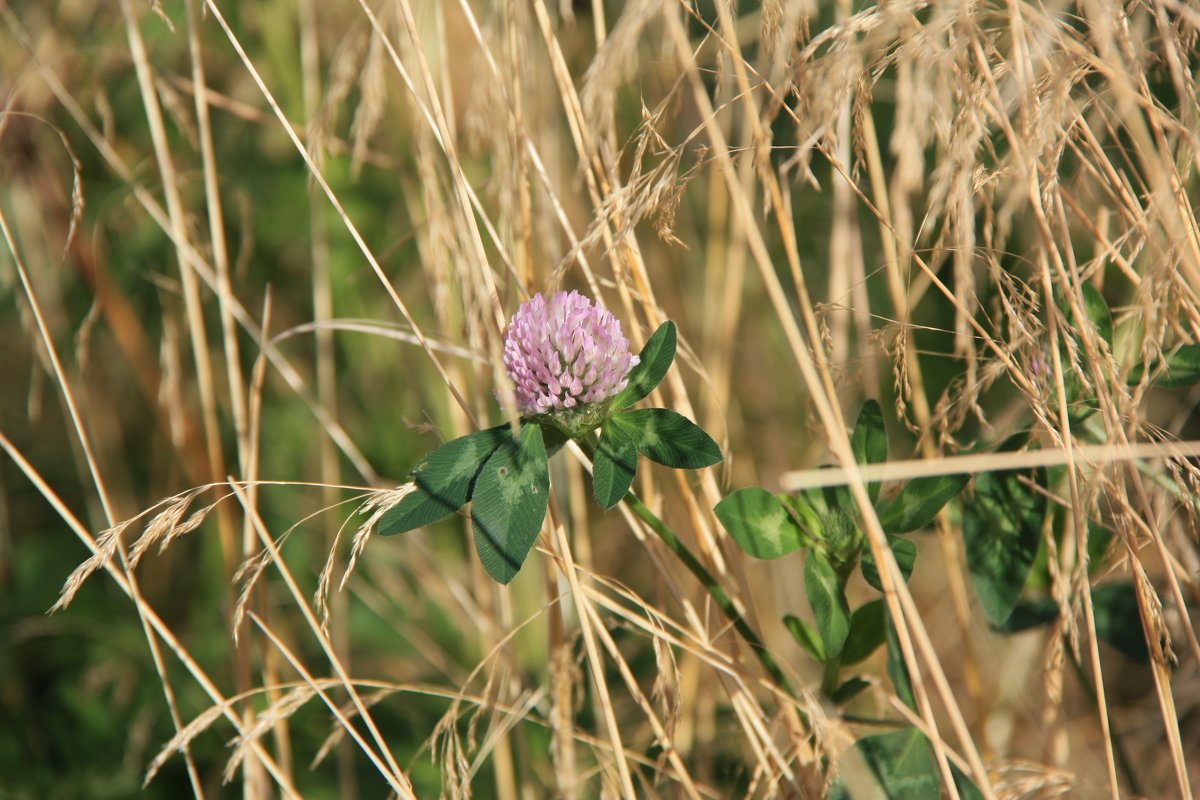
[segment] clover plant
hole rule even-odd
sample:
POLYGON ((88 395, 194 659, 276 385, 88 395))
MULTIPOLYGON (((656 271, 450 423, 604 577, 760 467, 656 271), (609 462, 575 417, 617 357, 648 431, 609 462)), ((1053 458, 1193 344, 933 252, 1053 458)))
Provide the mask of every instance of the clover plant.
POLYGON ((663 408, 629 408, 650 394, 663 379, 676 354, 676 328, 666 321, 652 334, 639 355, 632 355, 616 317, 576 292, 559 292, 546 299, 539 293, 518 308, 506 330, 503 355, 505 368, 512 382, 520 419, 517 425, 506 423, 452 440, 426 455, 411 473, 413 489, 381 518, 378 528, 383 536, 402 533, 440 520, 470 504, 476 549, 487 574, 503 584, 514 579, 536 540, 546 515, 550 484, 548 460, 567 440, 577 440, 593 458, 594 497, 605 510, 613 507, 627 495, 636 473, 638 455, 672 468, 695 469, 721 462, 722 456, 715 442, 699 427, 675 411, 663 408), (593 442, 596 429, 601 431, 598 442, 593 442))

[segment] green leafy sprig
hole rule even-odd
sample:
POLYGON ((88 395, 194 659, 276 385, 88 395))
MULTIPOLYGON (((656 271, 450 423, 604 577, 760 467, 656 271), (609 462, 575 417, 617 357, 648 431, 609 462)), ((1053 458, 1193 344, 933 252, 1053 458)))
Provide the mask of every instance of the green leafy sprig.
MULTIPOLYGON (((845 702, 867 685, 855 677, 839 684, 840 669, 863 661, 885 642, 885 611, 881 601, 873 600, 852 611, 845 594, 846 582, 857 567, 867 583, 882 592, 877 565, 866 542, 858 507, 844 487, 775 494, 758 487, 748 487, 732 492, 715 507, 715 514, 737 544, 750 555, 762 559, 776 559, 797 551, 805 551, 804 585, 814 625, 790 614, 783 621, 801 647, 826 667, 822 690, 838 702, 845 702)), ((880 482, 868 482, 866 489, 905 581, 912 574, 917 554, 917 544, 903 535, 926 527, 948 501, 960 493, 969 481, 965 474, 914 479, 904 484, 890 500, 883 500, 880 482)), ((887 462, 888 444, 881 406, 870 400, 862 408, 851 436, 851 448, 857 463, 864 465, 887 462)))
POLYGON ((629 409, 650 394, 664 378, 676 355, 676 327, 667 321, 648 338, 637 365, 629 372, 627 386, 608 401, 568 414, 541 414, 522 417, 517 425, 506 423, 452 440, 426 455, 411 472, 413 489, 382 516, 376 529, 383 535, 394 535, 438 522, 470 504, 476 550, 488 576, 501 583, 509 583, 520 570, 544 523, 550 489, 548 458, 566 439, 576 439, 593 458, 593 496, 607 510, 627 496, 636 473, 639 454, 666 467, 692 469, 714 465, 723 459, 717 444, 700 427, 676 412, 663 408, 629 409), (596 427, 602 428, 598 445, 592 442, 596 427))

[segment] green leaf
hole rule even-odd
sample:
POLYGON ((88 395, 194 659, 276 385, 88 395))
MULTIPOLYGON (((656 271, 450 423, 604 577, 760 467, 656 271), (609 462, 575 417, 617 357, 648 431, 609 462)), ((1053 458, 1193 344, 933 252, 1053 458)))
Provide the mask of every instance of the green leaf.
MULTIPOLYGON (((886 462, 888 453, 888 441, 881 407, 876 400, 868 400, 862 407, 851 438, 851 446, 857 463, 861 465, 886 462)), ((880 482, 867 483, 867 492, 873 504, 877 501, 881 486, 880 482)))
MULTIPOLYGON (((875 779, 864 781, 860 775, 853 787, 865 796, 882 797, 888 800, 925 800, 942 796, 938 768, 924 735, 915 726, 897 731, 865 737, 856 743, 855 747, 875 779)), ((983 796, 972 781, 951 763, 951 771, 960 797, 964 800, 979 800, 983 796)), ((839 779, 830 790, 828 797, 832 800, 850 800, 851 794, 843 779, 839 779)))
POLYGON ((804 573, 805 589, 824 650, 828 658, 834 658, 840 655, 849 632, 850 624, 850 611, 837 575, 827 558, 818 550, 811 550, 805 560, 804 573))
POLYGON ((952 776, 959 794, 960 800, 984 800, 984 796, 972 779, 951 762, 950 767, 952 776))
POLYGON ((1096 631, 1098 636, 1132 659, 1149 665, 1150 657, 1138 605, 1135 586, 1130 582, 1122 582, 1091 589, 1096 631))
POLYGON ((445 503, 418 489, 414 489, 396 505, 384 512, 376 527, 381 536, 389 536, 403 533, 435 523, 448 516, 458 509, 450 507, 445 503))
POLYGON ((700 427, 676 412, 660 408, 651 408, 617 413, 611 420, 629 426, 636 443, 637 450, 651 460, 668 467, 680 469, 697 469, 719 463, 723 458, 717 445, 700 427))
POLYGON ((830 697, 833 702, 840 705, 848 702, 871 686, 869 682, 859 677, 855 676, 848 679, 836 688, 830 697))
POLYGON ((676 327, 673 322, 667 321, 662 324, 648 339, 639 356, 639 363, 630 371, 626 388, 616 396, 611 407, 616 410, 624 409, 649 395, 664 378, 675 357, 677 340, 676 327))
POLYGON ((759 559, 775 559, 812 544, 813 539, 797 522, 778 498, 760 487, 747 487, 733 492, 718 503, 714 510, 716 515, 735 542, 747 553, 759 559))
POLYGON ((900 491, 879 513, 881 526, 888 533, 906 533, 926 527, 946 503, 962 491, 969 479, 969 475, 958 474, 918 478, 908 482, 900 491))
POLYGON ((976 477, 974 497, 964 505, 963 526, 967 563, 976 593, 990 622, 1002 625, 1015 608, 1037 554, 1046 507, 1045 496, 1026 487, 1020 478, 1032 479, 1043 488, 1046 480, 1044 469, 1031 472, 1011 471, 984 473, 976 477))
POLYGON ((845 579, 852 572, 859 559, 865 537, 858 524, 858 516, 853 510, 849 511, 835 509, 821 518, 821 530, 823 534, 822 549, 837 573, 845 579))
POLYGON ((593 464, 593 486, 595 499, 606 510, 616 505, 626 494, 635 476, 637 467, 637 454, 636 443, 630 430, 614 417, 605 426, 600 437, 593 464))
MULTIPOLYGON (((1113 326, 1111 312, 1102 294, 1093 285, 1084 283, 1081 287, 1082 307, 1085 319, 1076 319, 1063 291, 1055 290, 1056 303, 1066 319, 1071 321, 1073 329, 1070 335, 1077 349, 1082 352, 1084 348, 1080 331, 1090 327, 1105 341, 1111 351, 1113 339, 1113 326)), ((1067 342, 1060 341, 1059 352, 1062 358, 1068 412, 1073 425, 1081 424, 1099 408, 1094 392, 1088 392, 1084 381, 1071 365, 1070 349, 1067 342)))
POLYGON ((993 627, 1000 632, 1011 634, 1042 626, 1054 621, 1059 617, 1060 609, 1056 601, 1049 598, 1018 602, 1009 616, 1003 624, 993 627))
POLYGON ((829 512, 822 493, 816 490, 804 490, 797 497, 784 493, 774 495, 789 511, 801 528, 815 540, 821 540, 824 536, 822 520, 829 512))
POLYGON ((916 710, 915 697, 893 619, 888 615, 886 619, 887 633, 887 651, 886 670, 897 696, 912 710, 916 710))
MULTIPOLYGON (((897 536, 888 535, 887 540, 906 583, 912 574, 917 554, 917 546, 913 541, 897 536)), ((864 579, 873 587, 879 591, 883 591, 878 569, 870 548, 864 548, 861 563, 861 569, 864 579)))
MULTIPOLYGON (((903 730, 870 736, 859 740, 855 746, 872 774, 881 794, 877 795, 892 800, 925 800, 941 796, 937 767, 932 758, 924 737, 915 727, 903 730)), ((851 798, 850 793, 840 779, 829 795, 830 798, 851 798)), ((871 782, 863 782, 859 777, 865 790, 871 782)))
POLYGON ((883 599, 877 599, 864 604, 853 612, 850 622, 850 629, 841 656, 841 663, 845 666, 856 664, 871 656, 874 652, 886 639, 887 612, 883 599))
MULTIPOLYGON (((1113 543, 1115 532, 1111 527, 1099 519, 1089 518, 1087 522, 1087 538, 1086 549, 1088 560, 1088 574, 1093 577, 1108 570, 1108 555, 1113 543)), ((1045 539, 1039 543, 1037 554, 1024 590, 1037 592, 1048 589, 1053 583, 1048 564, 1049 556, 1045 539)), ((1054 532, 1054 539, 1062 546, 1063 531, 1067 529, 1073 509, 1060 506, 1050 508, 1050 530, 1054 532)), ((1047 486, 1057 486, 1067 475, 1064 468, 1047 467, 1047 486)))
POLYGON ((410 473, 418 489, 407 495, 395 506, 383 514, 376 529, 382 535, 394 535, 437 522, 462 507, 470 497, 471 488, 483 464, 506 439, 511 439, 511 425, 505 424, 457 438, 428 453, 410 473))
MULTIPOLYGON (((1130 658, 1146 664, 1150 663, 1149 652, 1146 642, 1134 585, 1129 582, 1119 582, 1091 589, 1096 632, 1099 637, 1130 658)), ((1050 597, 1018 602, 1007 621, 995 628, 1004 633, 1016 633, 1051 623, 1058 619, 1060 612, 1058 604, 1050 597)))
MULTIPOLYGON (((1189 386, 1200 382, 1200 344, 1185 344, 1175 349, 1163 359, 1156 362, 1151 366, 1152 377, 1151 381, 1154 385, 1170 388, 1189 386)), ((1142 380, 1145 368, 1144 364, 1137 364, 1130 372, 1127 378, 1127 384, 1137 384, 1142 380)))
MULTIPOLYGON (((1061 312, 1077 330, 1088 324, 1112 347, 1113 323, 1110 309, 1101 292, 1089 283, 1084 283, 1081 287, 1082 304, 1085 320, 1078 320, 1073 317, 1070 305, 1064 292, 1058 289, 1054 292, 1056 304, 1061 312)), ((1072 332, 1073 337, 1078 343, 1079 337, 1072 332)))
POLYGON ((1082 294, 1084 311, 1088 319, 1096 329, 1097 333, 1102 337, 1111 349, 1113 342, 1113 324, 1111 311, 1101 292, 1089 283, 1083 283, 1082 288, 1082 294))
POLYGON ((1089 561, 1089 574, 1093 574, 1104 565, 1104 561, 1114 537, 1113 529, 1096 521, 1089 519, 1087 527, 1088 533, 1087 550, 1089 561))
POLYGON ((827 659, 827 655, 819 636, 812 626, 798 617, 789 614, 783 618, 783 622, 797 643, 815 659, 823 664, 827 659))
POLYGON ((1080 425, 1100 407, 1094 391, 1087 391, 1087 385, 1078 372, 1071 365, 1071 342, 1081 354, 1084 349, 1082 331, 1090 328, 1106 341, 1110 352, 1112 348, 1113 326, 1111 312, 1101 293, 1088 283, 1081 287, 1083 319, 1079 319, 1074 316, 1065 293, 1055 289, 1055 301, 1066 319, 1071 320, 1070 342, 1060 339, 1059 350, 1063 366, 1063 378, 1069 416, 1073 425, 1080 425))
POLYGON ((547 509, 549 485, 548 467, 541 428, 535 424, 522 425, 518 441, 508 437, 496 450, 480 470, 472 498, 472 515, 476 548, 484 569, 494 580, 506 584, 514 578, 527 556, 540 531, 547 509))

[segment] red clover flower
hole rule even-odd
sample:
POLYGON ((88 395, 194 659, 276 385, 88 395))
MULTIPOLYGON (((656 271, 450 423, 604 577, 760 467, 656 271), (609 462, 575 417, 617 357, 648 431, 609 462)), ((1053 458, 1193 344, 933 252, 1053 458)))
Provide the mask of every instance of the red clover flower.
POLYGON ((611 312, 593 304, 588 298, 574 291, 556 293, 547 300, 539 293, 521 305, 513 316, 505 336, 503 359, 508 374, 514 383, 518 408, 525 416, 548 415, 572 417, 578 415, 591 416, 597 406, 612 398, 626 387, 630 370, 639 362, 639 357, 629 352, 627 339, 622 335, 620 323, 611 312))

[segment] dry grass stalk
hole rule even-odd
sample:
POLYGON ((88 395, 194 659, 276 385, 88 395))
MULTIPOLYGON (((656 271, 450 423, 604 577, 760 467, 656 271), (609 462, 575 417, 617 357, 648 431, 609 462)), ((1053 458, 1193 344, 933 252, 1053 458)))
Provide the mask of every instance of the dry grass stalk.
MULTIPOLYGON (((330 4, 309 18, 305 137, 285 115, 280 69, 251 22, 225 19, 223 3, 206 1, 207 24, 236 53, 210 93, 202 67, 220 56, 194 49, 190 84, 167 75, 133 5, 121 4, 165 209, 114 147, 122 118, 101 132, 84 110, 91 91, 29 55, 36 72, 174 252, 183 302, 166 302, 159 335, 161 402, 172 424, 171 457, 186 449, 195 414, 208 479, 225 480, 225 462, 253 485, 264 460, 263 429, 292 402, 313 409, 321 435, 323 513, 335 508, 339 450, 370 486, 386 485, 355 440, 370 434, 345 401, 376 376, 354 354, 333 359, 334 296, 315 297, 313 329, 323 346, 314 382, 256 322, 257 290, 225 253, 219 153, 211 140, 231 109, 252 132, 288 138, 312 184, 313 283, 331 288, 317 252, 338 238, 316 221, 329 201, 381 296, 364 314, 400 314, 418 350, 387 370, 418 382, 430 424, 457 436, 493 415, 504 312, 529 291, 579 283, 621 310, 636 339, 668 315, 681 321, 681 365, 661 390, 665 403, 691 414, 699 375, 705 414, 731 433, 732 472, 670 482, 645 472, 637 490, 681 531, 787 661, 804 662, 772 620, 801 603, 783 567, 744 563, 710 513, 724 484, 849 485, 860 503, 920 703, 910 720, 929 735, 943 776, 953 762, 993 797, 1062 797, 1104 759, 1112 795, 1123 787, 1107 734, 1121 731, 1128 710, 1102 679, 1121 665, 1099 650, 1092 586, 1132 576, 1153 665, 1150 710, 1162 746, 1147 774, 1190 796, 1188 699, 1171 675, 1200 656, 1189 604, 1195 604, 1197 449, 1183 403, 1168 425, 1148 377, 1127 386, 1131 367, 1200 340, 1200 236, 1190 195, 1200 163, 1193 69, 1200 18, 1186 3, 1082 4, 1075 15, 1038 5, 886 3, 833 19, 809 2, 763 2, 756 18, 723 3, 710 19, 690 5, 641 0, 606 18, 518 4, 330 4), (842 412, 860 401, 855 366, 889 356, 896 416, 912 432, 920 459, 892 461, 877 474, 927 475, 1062 465, 1066 477, 1044 534, 1050 595, 1062 613, 1033 667, 1049 700, 1077 698, 1066 660, 1087 662, 1098 706, 1085 723, 1054 714, 1013 725, 1049 729, 1041 752, 990 753, 976 734, 999 708, 960 682, 999 680, 987 663, 973 666, 952 634, 931 627, 925 586, 905 587, 861 486, 878 472, 854 467, 842 412), (357 180, 382 166, 402 187, 397 202, 418 266, 399 268, 348 199, 357 187, 327 180, 332 155, 345 155, 357 180), (821 205, 831 192, 841 197, 837 251, 861 260, 861 275, 822 277, 821 205), (1111 343, 1086 324, 1085 286, 1119 298, 1111 343), (1013 454, 948 455, 1032 425, 1037 448, 1013 454), (1099 573, 1089 571, 1087 533, 1096 517, 1120 535, 1099 573), (238 324, 263 354, 250 387, 241 386, 238 324), (203 168, 209 229, 200 236, 187 173, 203 168), (1095 396, 1095 415, 1082 427, 1068 415, 1068 389, 1095 396), (203 312, 219 303, 224 378, 203 312), (220 438, 226 410, 236 422, 236 459, 220 438), (934 379, 944 356, 961 369, 943 386, 934 379), (774 430, 804 431, 814 432, 804 451, 774 430), (804 421, 785 399, 807 391, 804 421), (832 456, 835 470, 798 469, 832 456)), ((376 523, 412 486, 367 496, 337 588, 347 601, 400 617, 387 598, 429 601, 472 646, 454 654, 432 640, 423 664, 458 694, 427 741, 448 795, 465 796, 485 763, 493 765, 500 796, 517 796, 523 724, 552 726, 555 763, 537 772, 549 790, 700 796, 719 794, 698 755, 723 747, 748 769, 749 791, 765 796, 829 786, 828 761, 863 731, 803 690, 795 701, 771 691, 712 616, 707 600, 626 515, 589 521, 586 482, 575 464, 555 498, 570 494, 569 519, 555 518, 539 552, 545 587, 500 593, 442 543, 415 536, 392 548, 370 540, 376 523), (544 610, 554 618, 546 663, 530 666, 527 640, 544 610), (574 713, 586 695, 598 730, 581 730, 574 713), (721 727, 706 723, 701 708, 719 708, 721 727), (483 670, 479 699, 465 693, 483 670)), ((293 794, 285 720, 313 696, 330 704, 341 737, 387 695, 358 697, 351 671, 376 669, 329 605, 342 530, 331 529, 312 592, 267 529, 267 510, 251 486, 232 483, 247 515, 244 546, 221 545, 238 568, 230 631, 289 661, 306 681, 281 694, 270 668, 252 679, 270 688, 268 710, 241 723, 225 698, 176 732, 147 775, 223 717, 238 724, 236 762, 252 752, 285 794, 293 794), (272 563, 289 592, 285 615, 329 658, 338 680, 312 677, 279 619, 241 630, 272 563)), ((51 342, 67 328, 45 320, 29 283, 23 335, 43 346, 85 452, 78 457, 109 517, 91 555, 70 575, 54 608, 62 609, 101 567, 130 592, 154 652, 165 634, 132 580, 146 553, 201 527, 216 503, 192 511, 198 487, 115 525, 105 472, 123 456, 110 439, 97 460, 51 342), (122 565, 124 533, 149 517, 122 565)), ((978 624, 954 550, 942 548, 961 637, 978 624)), ((67 248, 84 236, 81 163, 71 148, 67 248)), ((355 742, 402 794, 407 781, 379 734, 355 742)), ((6 27, 34 53, 29 34, 5 3, 6 27)), ((428 619, 417 612, 396 625, 417 640, 428 619)), ((179 488, 122 499, 136 509, 179 488)), ((955 522, 939 522, 943 546, 955 522)))

